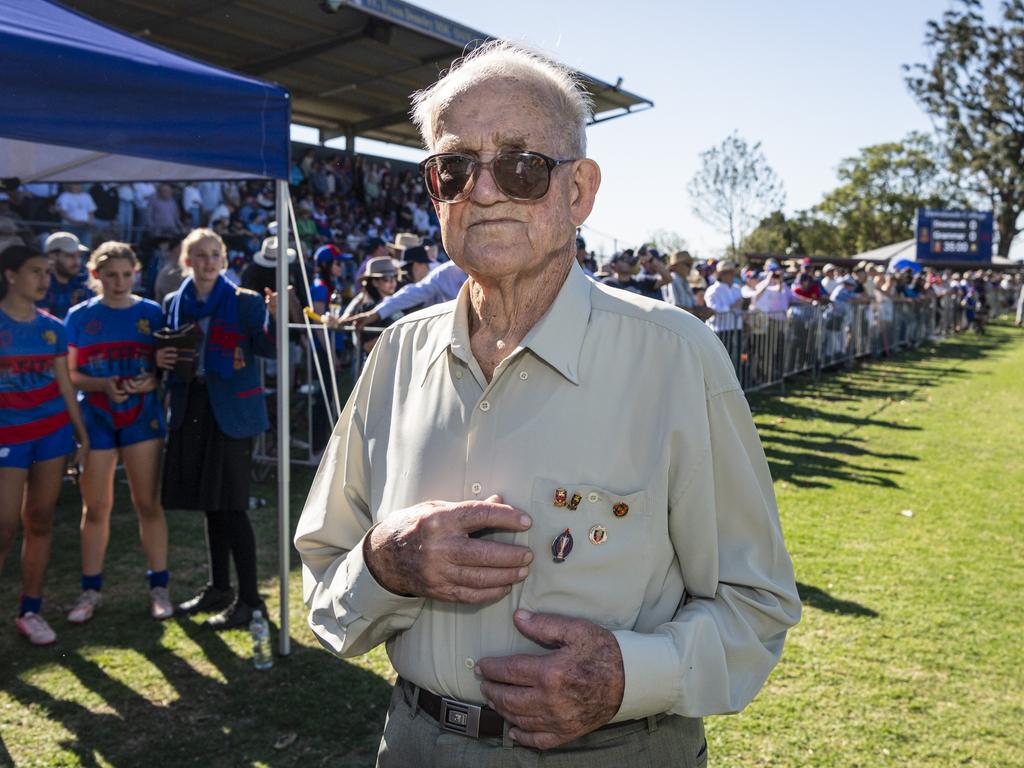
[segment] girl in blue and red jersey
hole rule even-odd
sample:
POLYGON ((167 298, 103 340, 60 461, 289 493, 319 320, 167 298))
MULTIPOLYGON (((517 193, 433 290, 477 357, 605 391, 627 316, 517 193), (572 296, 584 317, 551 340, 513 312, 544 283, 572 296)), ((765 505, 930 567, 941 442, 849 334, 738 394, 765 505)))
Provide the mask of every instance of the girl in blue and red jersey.
POLYGON ((92 255, 89 266, 97 295, 71 309, 66 320, 69 349, 68 364, 72 382, 79 391, 84 420, 89 434, 90 448, 80 482, 83 500, 81 526, 82 594, 67 616, 72 623, 88 622, 100 601, 104 558, 109 538, 115 468, 120 454, 139 521, 140 536, 149 569, 150 615, 160 621, 174 614, 168 594, 167 524, 159 498, 160 461, 166 430, 158 389, 154 333, 163 327, 163 312, 156 303, 131 294, 138 261, 129 244, 106 241, 92 255))
POLYGON ((24 531, 21 557, 22 589, 15 629, 36 646, 54 643, 56 635, 41 615, 43 585, 52 543, 53 517, 68 454, 75 450, 75 438, 79 444, 78 461, 88 451, 88 439, 68 371, 66 338, 64 324, 34 305, 46 294, 49 278, 47 258, 23 246, 12 246, 0 253, 0 571, 14 540, 20 516, 24 531))

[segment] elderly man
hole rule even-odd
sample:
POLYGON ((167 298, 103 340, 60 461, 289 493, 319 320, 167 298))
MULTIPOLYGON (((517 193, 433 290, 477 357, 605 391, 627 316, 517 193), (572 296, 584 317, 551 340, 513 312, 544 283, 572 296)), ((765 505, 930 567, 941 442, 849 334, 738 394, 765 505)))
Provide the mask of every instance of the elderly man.
POLYGON ((701 717, 740 710, 753 698, 780 657, 786 630, 798 620, 800 607, 766 463, 750 414, 722 346, 706 327, 685 311, 589 281, 574 260, 574 232, 590 213, 600 181, 599 167, 585 155, 586 98, 567 70, 537 55, 498 41, 477 49, 430 88, 414 96, 415 116, 431 155, 421 166, 435 204, 447 253, 470 275, 455 300, 405 317, 383 332, 334 430, 296 531, 311 629, 328 649, 343 657, 359 655, 384 641, 398 676, 378 756, 379 766, 699 766, 708 759, 701 717))

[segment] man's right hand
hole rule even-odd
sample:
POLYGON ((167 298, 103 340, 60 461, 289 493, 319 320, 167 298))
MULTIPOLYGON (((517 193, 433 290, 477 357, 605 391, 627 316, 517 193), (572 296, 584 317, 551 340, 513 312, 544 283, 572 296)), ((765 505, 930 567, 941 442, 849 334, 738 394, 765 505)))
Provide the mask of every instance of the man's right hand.
POLYGON ((364 559, 372 574, 382 586, 394 593, 451 602, 482 604, 499 600, 510 592, 513 584, 525 580, 532 557, 530 548, 472 537, 472 533, 489 529, 526 531, 533 522, 522 512, 501 502, 501 498, 496 495, 482 501, 447 502, 429 501, 389 515, 372 529, 364 542, 364 559))

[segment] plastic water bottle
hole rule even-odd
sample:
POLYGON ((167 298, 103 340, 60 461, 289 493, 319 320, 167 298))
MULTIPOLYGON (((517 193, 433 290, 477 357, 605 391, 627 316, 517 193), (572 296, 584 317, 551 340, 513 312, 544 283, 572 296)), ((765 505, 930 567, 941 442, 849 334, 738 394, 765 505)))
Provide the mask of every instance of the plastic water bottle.
POLYGON ((269 626, 268 622, 260 610, 255 610, 249 628, 253 646, 253 663, 255 668, 261 670, 270 669, 273 665, 273 659, 269 626))

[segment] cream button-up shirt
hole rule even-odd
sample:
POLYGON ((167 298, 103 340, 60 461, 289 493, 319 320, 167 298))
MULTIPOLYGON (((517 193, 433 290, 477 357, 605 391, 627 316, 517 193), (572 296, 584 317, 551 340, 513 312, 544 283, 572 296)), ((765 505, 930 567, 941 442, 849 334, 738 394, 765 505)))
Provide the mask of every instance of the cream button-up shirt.
POLYGON ((472 662, 484 657, 547 652, 517 632, 511 617, 517 608, 587 619, 612 630, 622 652, 626 689, 616 721, 667 712, 693 717, 740 710, 753 698, 780 657, 787 629, 798 621, 800 608, 792 566, 783 541, 769 470, 749 410, 722 345, 706 325, 682 310, 592 282, 575 263, 553 305, 487 382, 470 350, 468 284, 454 301, 412 314, 383 331, 329 441, 294 537, 303 562, 303 584, 310 626, 323 645, 339 656, 360 655, 384 641, 396 672, 422 688, 467 702, 484 703, 472 662), (486 533, 494 539, 529 546, 535 555, 528 577, 503 599, 483 607, 395 595, 378 584, 362 559, 362 540, 369 528, 389 513, 424 501, 483 499, 495 493, 533 518, 529 531, 486 533), (562 563, 554 561, 552 543, 567 528, 574 544, 562 563), (556 505, 556 492, 565 490, 566 506, 556 505), (596 525, 607 533, 590 536, 596 525))

